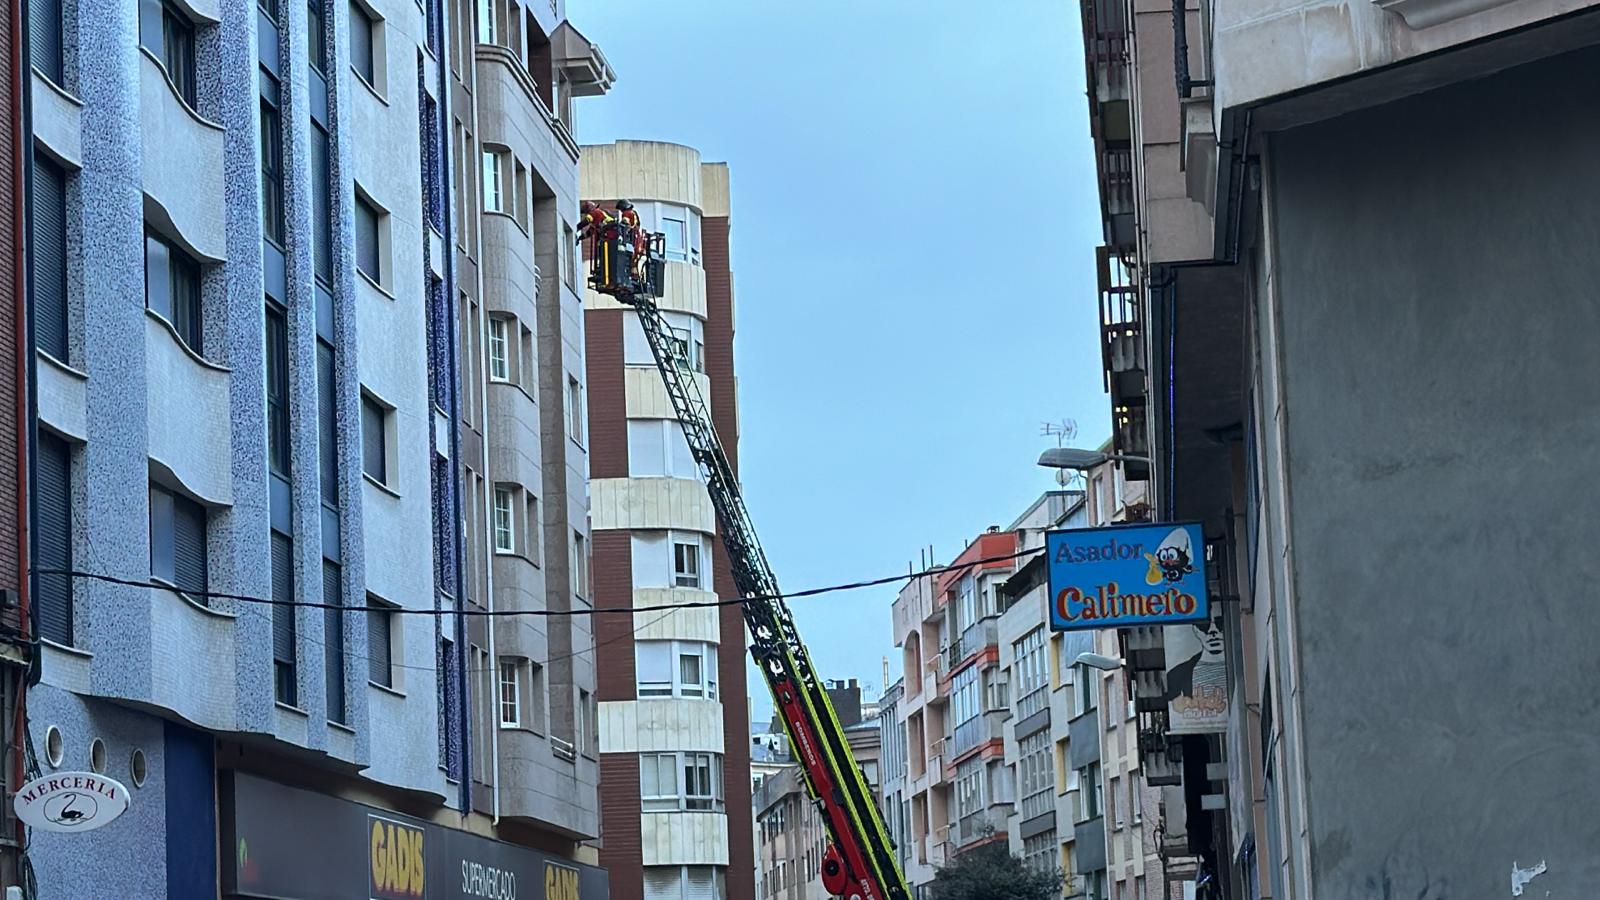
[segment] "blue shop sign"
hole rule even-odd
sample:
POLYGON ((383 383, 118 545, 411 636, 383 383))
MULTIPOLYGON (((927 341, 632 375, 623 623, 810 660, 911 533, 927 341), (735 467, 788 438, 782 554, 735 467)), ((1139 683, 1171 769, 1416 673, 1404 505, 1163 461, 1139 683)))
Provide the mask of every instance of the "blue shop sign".
POLYGON ((1199 523, 1161 523, 1053 531, 1046 534, 1051 628, 1061 631, 1159 625, 1208 620, 1209 616, 1203 534, 1199 523))

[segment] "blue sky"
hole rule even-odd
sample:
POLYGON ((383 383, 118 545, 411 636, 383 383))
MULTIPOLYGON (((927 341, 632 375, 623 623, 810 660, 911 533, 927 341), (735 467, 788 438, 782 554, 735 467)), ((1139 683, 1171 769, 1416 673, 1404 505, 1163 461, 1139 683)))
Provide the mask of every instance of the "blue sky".
MULTIPOLYGON (((1100 239, 1077 6, 1057 0, 1006 0, 1000 3, 817 0, 796 6, 736 0, 570 0, 567 15, 606 54, 619 76, 611 94, 578 104, 579 139, 589 144, 632 138, 681 142, 730 165, 743 485, 779 583, 792 590, 901 573, 931 543, 944 563, 988 524, 1006 525, 1055 481, 1033 462, 1055 440, 1039 435, 1043 421, 1076 419, 1080 446, 1096 446, 1109 432, 1109 406, 1101 385, 1093 253, 1100 239)), ((885 654, 899 677, 889 610, 896 588, 882 587, 794 601, 797 623, 824 678, 859 677, 877 696, 885 654)), ((751 708, 759 719, 770 715, 771 699, 752 669, 751 708)))

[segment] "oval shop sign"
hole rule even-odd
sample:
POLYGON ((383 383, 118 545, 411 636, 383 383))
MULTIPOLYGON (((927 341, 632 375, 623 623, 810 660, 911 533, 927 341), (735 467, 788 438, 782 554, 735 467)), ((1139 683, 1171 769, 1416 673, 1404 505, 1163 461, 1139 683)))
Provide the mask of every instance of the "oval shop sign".
POLYGON ((125 812, 129 805, 128 790, 118 781, 90 772, 72 772, 68 771, 42 776, 26 783, 17 791, 14 804, 17 815, 28 826, 54 832, 81 832, 93 830, 111 822, 125 812))
POLYGON ((1209 617, 1203 534, 1198 523, 1166 523, 1111 526, 1046 532, 1051 625, 1054 630, 1067 631, 1204 621, 1209 617))

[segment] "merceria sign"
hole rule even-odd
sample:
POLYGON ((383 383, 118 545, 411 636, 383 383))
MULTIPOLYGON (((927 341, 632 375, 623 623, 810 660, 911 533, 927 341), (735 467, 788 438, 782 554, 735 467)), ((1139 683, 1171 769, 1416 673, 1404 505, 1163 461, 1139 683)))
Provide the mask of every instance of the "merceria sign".
POLYGON ((43 830, 58 832, 78 832, 89 831, 107 824, 118 817, 129 807, 128 790, 117 781, 91 772, 60 772, 35 779, 21 786, 15 796, 14 804, 17 815, 26 825, 43 830))
POLYGON ((1160 625, 1205 620, 1208 616, 1203 534, 1198 523, 1164 523, 1053 531, 1046 534, 1051 624, 1054 630, 1100 629, 1139 625, 1160 625))

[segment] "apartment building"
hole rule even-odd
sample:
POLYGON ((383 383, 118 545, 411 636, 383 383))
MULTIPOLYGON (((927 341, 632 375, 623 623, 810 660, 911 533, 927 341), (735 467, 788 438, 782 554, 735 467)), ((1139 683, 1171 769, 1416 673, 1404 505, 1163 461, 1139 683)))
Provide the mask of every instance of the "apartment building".
MULTIPOLYGON (((1010 704, 1004 728, 1004 755, 1016 802, 1010 812, 1006 829, 1010 852, 1034 870, 1063 873, 1063 896, 1079 895, 1090 864, 1103 854, 1104 837, 1088 827, 1081 844, 1077 826, 1081 818, 1077 770, 1066 765, 1072 754, 1070 726, 1076 715, 1071 690, 1074 654, 1061 664, 1062 655, 1078 643, 1049 629, 1045 554, 1039 553, 1024 558, 998 589, 1005 609, 998 621, 999 664, 1008 690, 1010 704)), ((1042 550, 1046 530, 1082 526, 1087 521, 1083 491, 1061 491, 1043 493, 1007 530, 1017 535, 1018 551, 1042 550)))
POLYGON ((1002 610, 998 587, 1014 569, 1018 537, 995 526, 978 536, 941 573, 915 576, 902 588, 892 607, 894 641, 903 654, 903 694, 895 714, 906 732, 909 827, 905 832, 910 849, 904 874, 919 896, 927 891, 937 869, 961 852, 991 841, 1008 841, 1008 820, 1014 801, 1014 782, 1005 766, 1003 724, 1009 710, 1006 685, 1000 669, 997 622, 1002 610))
POLYGON ((604 872, 571 860, 582 831, 554 818, 544 833, 464 827, 477 806, 469 773, 477 770, 469 671, 464 570, 458 436, 464 408, 451 302, 463 280, 445 250, 463 218, 447 127, 455 104, 443 64, 473 31, 473 11, 391 0, 241 4, 71 1, 30 4, 30 312, 37 391, 32 520, 40 683, 28 692, 31 740, 43 771, 92 770, 125 783, 131 802, 120 823, 95 833, 96 866, 84 867, 82 836, 37 832, 27 850, 41 897, 280 896, 408 890, 474 865, 537 884, 556 871, 585 898, 606 896, 604 872), (405 846, 418 854, 414 865, 394 868, 377 849, 405 846))
MULTIPOLYGON (((461 214, 451 255, 457 286, 436 326, 444 336, 454 331, 461 359, 462 412, 455 435, 463 493, 465 602, 472 609, 501 613, 586 611, 595 602, 589 578, 588 436, 583 397, 585 381, 581 262, 574 251, 580 151, 573 137, 575 98, 603 94, 615 76, 603 54, 567 21, 562 3, 455 0, 456 17, 475 25, 454 34, 449 71, 455 207, 461 214)), ((486 812, 501 832, 557 846, 593 862, 595 850, 576 846, 599 837, 596 660, 590 615, 473 617, 466 639, 474 721, 473 808, 486 812)))
MULTIPOLYGON (((608 661, 598 674, 603 863, 610 872, 612 898, 751 897, 755 891, 744 623, 736 606, 602 616, 596 623, 596 640, 608 661)), ((589 415, 595 606, 626 609, 736 596, 714 512, 635 313, 613 299, 590 291, 584 298, 588 396, 575 398, 589 415)), ((657 303, 676 332, 732 464, 738 464, 738 401, 733 362, 733 302, 729 255, 729 184, 726 164, 702 162, 698 151, 682 145, 624 141, 585 149, 580 196, 603 203, 630 199, 647 229, 666 234, 665 292, 657 303)))
POLYGON ((904 720, 900 713, 900 705, 904 697, 904 677, 890 685, 878 702, 878 716, 880 756, 879 770, 880 792, 879 808, 888 834, 896 849, 897 861, 903 873, 910 863, 913 846, 909 833, 909 798, 907 794, 908 748, 904 720))
POLYGON ((1202 522, 1209 581, 1218 612, 1204 628, 1132 629, 1117 640, 1134 682, 1141 774, 1161 791, 1161 859, 1220 898, 1317 898, 1372 881, 1397 896, 1506 891, 1582 893, 1596 873, 1591 850, 1600 831, 1570 786, 1600 774, 1584 735, 1600 723, 1571 667, 1600 618, 1569 586, 1587 570, 1581 534, 1555 527, 1596 493, 1572 467, 1539 463, 1581 455, 1593 444, 1596 359, 1577 324, 1594 318, 1594 209, 1570 199, 1594 193, 1595 97, 1581 90, 1600 62, 1600 10, 1590 2, 1551 7, 1519 0, 1308 0, 1263 8, 1200 0, 1175 7, 1088 0, 1081 5, 1104 233, 1099 302, 1115 448, 1146 487, 1153 520, 1202 522), (1204 663, 1222 689, 1196 694, 1192 670, 1204 663), (1540 765, 1506 770, 1500 760, 1536 758, 1540 765), (1515 573, 1516 589, 1483 591, 1515 573), (1439 734, 1472 734, 1468 743, 1439 742, 1439 734))

